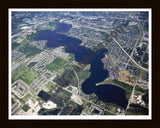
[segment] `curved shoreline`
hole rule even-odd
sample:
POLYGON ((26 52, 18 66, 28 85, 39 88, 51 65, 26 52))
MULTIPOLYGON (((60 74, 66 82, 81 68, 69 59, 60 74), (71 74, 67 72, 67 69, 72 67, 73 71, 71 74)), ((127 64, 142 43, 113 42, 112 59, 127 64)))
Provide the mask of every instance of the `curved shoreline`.
POLYGON ((124 108, 125 108, 128 103, 125 92, 122 88, 112 85, 108 85, 104 84, 103 86, 96 86, 96 83, 99 83, 106 79, 108 76, 108 71, 103 69, 103 64, 101 60, 104 56, 105 58, 105 54, 107 51, 107 49, 101 49, 97 51, 95 55, 87 60, 87 62, 84 62, 83 59, 84 57, 89 56, 91 55, 89 54, 94 52, 93 51, 84 47, 85 46, 83 46, 78 45, 82 43, 82 41, 73 37, 69 37, 63 34, 57 33, 56 34, 57 29, 56 31, 45 30, 41 30, 38 35, 35 39, 38 40, 46 40, 48 41, 47 44, 48 47, 54 47, 65 46, 65 52, 74 54, 75 56, 75 61, 85 64, 91 64, 90 70, 91 74, 83 83, 82 86, 82 91, 87 94, 95 93, 99 98, 101 100, 105 102, 108 102, 116 104, 124 108))

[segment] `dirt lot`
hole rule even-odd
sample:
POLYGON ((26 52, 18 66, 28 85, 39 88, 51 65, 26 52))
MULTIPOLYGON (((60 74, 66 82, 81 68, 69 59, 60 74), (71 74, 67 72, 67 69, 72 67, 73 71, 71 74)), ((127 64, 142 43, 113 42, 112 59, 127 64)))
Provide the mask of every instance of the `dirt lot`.
POLYGON ((125 83, 131 85, 132 87, 135 83, 135 77, 128 72, 124 70, 121 70, 118 72, 119 76, 118 80, 125 83))

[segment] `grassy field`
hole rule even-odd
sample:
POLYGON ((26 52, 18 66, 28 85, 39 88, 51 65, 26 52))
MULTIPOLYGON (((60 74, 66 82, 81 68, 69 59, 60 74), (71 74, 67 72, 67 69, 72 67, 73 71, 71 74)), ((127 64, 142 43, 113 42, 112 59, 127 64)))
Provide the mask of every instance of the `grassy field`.
POLYGON ((28 44, 26 44, 22 47, 20 47, 20 51, 26 55, 26 57, 31 57, 41 52, 42 50, 39 49, 28 44))
POLYGON ((22 109, 26 112, 31 108, 26 104, 24 105, 23 105, 22 109))
POLYGON ((86 71, 81 70, 83 71, 78 72, 79 79, 82 80, 86 79, 90 76, 91 72, 90 74, 89 70, 84 70, 86 71))
POLYGON ((22 65, 18 67, 13 71, 12 72, 12 80, 13 82, 20 78, 26 71, 27 73, 27 68, 24 66, 22 65))
POLYGON ((19 44, 18 48, 22 48, 23 47, 30 42, 26 39, 22 39, 24 40, 19 44))
MULTIPOLYGON (((40 53, 41 51, 41 50, 37 48, 30 45, 29 46, 29 41, 27 39, 23 39, 23 41, 16 46, 18 48, 19 48, 20 51, 26 55, 26 57, 30 57, 35 55, 36 54, 40 53)), ((13 44, 13 47, 16 47, 14 46, 13 44)))
POLYGON ((107 111, 106 112, 105 110, 104 115, 115 115, 111 113, 107 111))
POLYGON ((49 90, 55 87, 55 84, 51 83, 53 82, 49 82, 44 86, 49 89, 49 90))
POLYGON ((69 70, 72 68, 71 65, 67 64, 63 67, 64 69, 64 71, 69 70))
POLYGON ((28 101, 31 96, 29 93, 23 98, 25 101, 28 101))
POLYGON ((29 86, 38 74, 32 70, 28 70, 28 71, 24 73, 21 77, 21 79, 25 81, 29 86))
POLYGON ((36 64, 38 63, 36 62, 32 62, 27 66, 30 68, 31 68, 36 64))
POLYGON ((119 74, 118 81, 120 81, 124 83, 128 84, 132 86, 135 84, 135 79, 133 75, 132 75, 128 72, 124 70, 122 70, 117 73, 119 74))
POLYGON ((146 71, 141 70, 138 77, 141 79, 143 79, 144 75, 145 75, 146 71))
POLYGON ((63 65, 67 62, 64 58, 60 57, 57 57, 53 62, 48 65, 47 66, 46 68, 52 72, 56 71, 54 72, 56 72, 63 67, 63 65))
POLYGON ((56 23, 54 22, 49 22, 48 24, 44 23, 46 24, 39 25, 36 29, 38 31, 45 30, 49 30, 54 31, 56 28, 56 23), (47 25, 47 26, 46 27, 46 25, 47 25))
POLYGON ((21 65, 15 69, 12 73, 12 82, 16 81, 17 79, 21 79, 29 85, 31 84, 31 83, 35 78, 36 76, 37 78, 38 73, 34 72, 33 70, 29 69, 23 65, 21 65))
POLYGON ((144 89, 140 87, 137 85, 135 88, 136 91, 143 93, 147 93, 148 91, 148 89, 144 89))
POLYGON ((130 104, 130 106, 128 110, 127 111, 127 115, 148 115, 148 109, 139 105, 135 104, 130 104))
POLYGON ((72 94, 69 92, 63 89, 61 91, 66 95, 70 97, 71 97, 72 94))

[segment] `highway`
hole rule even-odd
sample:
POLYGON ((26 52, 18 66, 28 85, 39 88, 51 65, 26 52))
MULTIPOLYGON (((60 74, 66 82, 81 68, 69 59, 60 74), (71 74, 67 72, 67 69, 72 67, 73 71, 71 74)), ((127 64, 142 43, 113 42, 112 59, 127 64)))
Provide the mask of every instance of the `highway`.
POLYGON ((136 50, 136 46, 138 45, 139 39, 141 43, 143 32, 143 31, 139 23, 140 34, 138 39, 130 55, 132 58, 135 48, 136 50))
POLYGON ((141 69, 145 71, 147 71, 149 70, 145 68, 138 64, 137 63, 132 57, 128 54, 118 42, 115 38, 112 37, 113 39, 118 45, 122 50, 122 52, 123 50, 126 54, 135 65, 141 69))
MULTIPOLYGON (((114 41, 116 42, 123 51, 127 54, 127 56, 130 58, 131 61, 134 63, 136 66, 145 71, 148 71, 148 69, 145 68, 138 64, 137 63, 123 48, 118 42, 115 38, 112 37, 114 41)), ((108 30, 97 29, 92 27, 88 27, 83 25, 80 25, 87 28, 93 29, 97 31, 103 31, 103 32, 107 32, 108 33, 108 30)), ((139 42, 137 41, 136 45, 139 42)), ((76 26, 74 24, 71 25, 76 26)), ((135 49, 135 46, 134 49, 135 49)), ((109 30, 110 31, 110 30, 109 30)), ((133 52, 133 51, 132 51, 133 52)), ((133 54, 133 53, 132 53, 133 54)))

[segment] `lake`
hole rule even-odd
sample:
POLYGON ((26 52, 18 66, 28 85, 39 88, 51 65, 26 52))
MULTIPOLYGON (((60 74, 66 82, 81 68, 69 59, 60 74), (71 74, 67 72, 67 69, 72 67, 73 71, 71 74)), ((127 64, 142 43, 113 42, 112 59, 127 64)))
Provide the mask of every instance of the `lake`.
POLYGON ((107 51, 107 49, 102 49, 97 51, 92 58, 86 60, 85 62, 83 58, 84 58, 91 55, 89 54, 94 52, 92 50, 80 45, 82 42, 82 41, 76 38, 66 36, 64 33, 67 33, 72 26, 62 23, 61 23, 57 25, 57 29, 54 31, 47 30, 43 30, 39 32, 38 36, 35 37, 35 40, 47 40, 47 47, 52 48, 63 46, 65 46, 65 52, 74 54, 75 56, 75 61, 80 62, 84 64, 91 64, 91 67, 89 71, 91 72, 91 73, 90 77, 85 80, 82 85, 82 91, 86 94, 90 94, 95 93, 99 98, 101 100, 105 102, 113 103, 118 105, 124 108, 127 106, 128 102, 126 98, 126 95, 125 90, 122 89, 122 88, 112 85, 105 84, 96 86, 96 83, 102 82, 104 80, 108 77, 108 71, 103 69, 103 64, 101 60, 103 57, 104 59, 104 55, 107 51))

